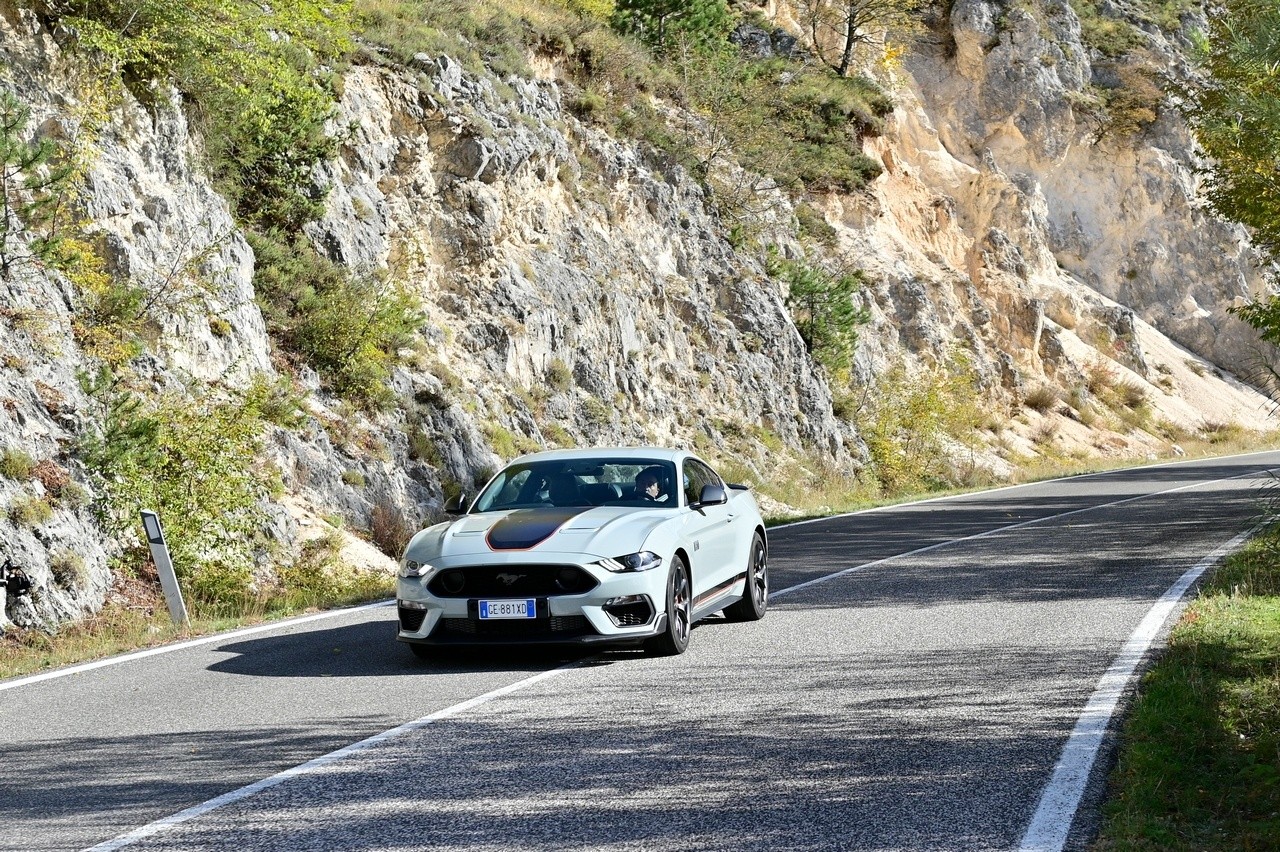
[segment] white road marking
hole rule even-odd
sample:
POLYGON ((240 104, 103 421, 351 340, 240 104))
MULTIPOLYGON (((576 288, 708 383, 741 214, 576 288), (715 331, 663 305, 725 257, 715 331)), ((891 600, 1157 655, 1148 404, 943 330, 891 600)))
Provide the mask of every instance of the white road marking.
POLYGON ((1121 505, 1132 502, 1237 479, 1261 475, 1268 471, 1251 471, 1222 479, 1199 482, 1151 493, 1138 495, 1107 503, 1082 508, 1044 517, 1031 519, 1003 527, 996 528, 972 535, 940 542, 914 550, 851 567, 779 590, 770 594, 772 599, 815 585, 890 562, 922 554, 951 545, 984 538, 997 534, 1078 514, 1121 505))
POLYGON ((1043 791, 1036 810, 1020 844, 1020 852, 1062 852, 1096 757, 1121 695, 1168 618, 1192 584, 1210 567, 1238 548, 1260 528, 1261 524, 1240 534, 1215 550, 1181 576, 1152 607, 1121 649, 1115 660, 1102 676, 1067 741, 1049 783, 1043 791))
MULTIPOLYGON (((248 785, 139 828, 113 839, 89 848, 84 852, 103 852, 120 849, 225 806, 245 799, 257 793, 293 778, 311 773, 361 751, 419 729, 441 719, 454 716, 582 665, 592 658, 588 658, 545 671, 391 729, 248 785)), ((1148 498, 1246 477, 1260 475, 1261 471, 1250 471, 1216 480, 1194 483, 1148 494, 1138 495, 1113 502, 1029 520, 981 533, 931 545, 911 552, 859 565, 774 592, 771 596, 775 598, 806 587, 897 559, 934 550, 947 545, 981 538, 998 533, 1081 513, 1110 507, 1148 498)), ((206 637, 181 644, 185 647, 217 641, 239 635, 280 627, 281 622, 218 636, 206 637)), ((1195 569, 1190 570, 1173 588, 1182 588, 1174 600, 1175 604, 1197 576, 1219 556, 1212 555, 1201 562, 1194 577, 1186 579, 1195 569)), ((165 651, 164 647, 126 656, 131 659, 165 651)), ((329 614, 324 613, 282 623, 287 624, 311 621, 329 614)), ((113 658, 86 665, 85 669, 120 661, 124 658, 113 658)), ((389 605, 395 601, 386 601, 338 613, 389 605)), ((1067 818, 1067 829, 1078 803, 1080 794, 1077 794, 1067 818)), ((1231 541, 1242 542, 1258 528, 1254 527, 1231 541)), ((1102 724, 1104 730, 1111 711, 1107 710, 1106 718, 1102 724)), ((1213 553, 1225 552, 1231 542, 1213 553)), ((1077 729, 1088 716, 1088 707, 1077 729)), ((1094 759, 1092 753, 1088 758, 1090 767, 1094 759)), ((1136 656, 1140 660, 1145 647, 1136 656)), ((57 676, 59 672, 50 672, 48 676, 57 676)), ((1149 613, 1143 624, 1153 617, 1149 613)), ((1155 607, 1161 607, 1164 598, 1155 607)), ((1163 623, 1163 616, 1156 629, 1163 623)), ((1087 766, 1084 775, 1088 778, 1087 766)), ((44 676, 34 676, 40 680, 44 676)), ((1071 739, 1067 751, 1071 749, 1071 739)), ((1055 780, 1059 773, 1055 770, 1055 780)), ((1044 795, 1049 796, 1049 788, 1044 795)), ((1172 593, 1172 588, 1165 597, 1172 593)))
POLYGON ((269 622, 254 626, 119 655, 6 681, 0 683, 0 692, 18 687, 77 674, 103 667, 208 644, 229 640, 251 635, 370 609, 394 605, 394 599, 289 619, 269 622))
POLYGON ((570 669, 581 665, 586 661, 576 661, 542 672, 378 734, 222 795, 89 848, 84 852, 108 852, 126 847, 220 808, 237 802, 296 777, 307 775, 379 744, 420 729, 440 720, 457 715, 555 676, 570 669))
MULTIPOLYGON (((363 610, 394 605, 394 599, 352 607, 327 611, 298 618, 266 623, 226 633, 221 633, 116 656, 0 682, 0 692, 22 686, 72 675, 107 666, 299 624, 336 617, 363 610)), ((770 529, 781 529, 900 508, 961 499, 979 494, 992 494, 1055 482, 1077 480, 1110 474, 1125 470, 1147 470, 1205 462, 1214 459, 1193 459, 1141 467, 1103 471, 961 494, 930 498, 870 508, 842 514, 777 525, 770 529)), ((925 552, 952 542, 944 542, 923 549, 854 567, 792 587, 774 592, 770 596, 777 597, 800 588, 880 564, 888 560, 925 552)), ((1259 451, 1221 458, 1246 458, 1276 451, 1259 451)), ((1035 522, 1030 522, 990 531, 979 535, 991 534, 1035 522)), ((1140 499, 1150 494, 1127 499, 1140 499)), ((1245 473, 1233 478, 1253 474, 1245 473)), ((954 542, 969 540, 962 538, 954 542)))

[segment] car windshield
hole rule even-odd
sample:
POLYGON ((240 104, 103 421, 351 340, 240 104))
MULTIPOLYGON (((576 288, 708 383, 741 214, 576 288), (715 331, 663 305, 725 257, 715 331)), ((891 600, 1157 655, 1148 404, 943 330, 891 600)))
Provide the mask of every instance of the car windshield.
POLYGON ((501 471, 480 494, 471 509, 471 513, 522 508, 555 507, 626 506, 641 508, 676 508, 679 496, 672 486, 675 481, 675 465, 668 461, 637 459, 570 459, 515 463, 501 471))

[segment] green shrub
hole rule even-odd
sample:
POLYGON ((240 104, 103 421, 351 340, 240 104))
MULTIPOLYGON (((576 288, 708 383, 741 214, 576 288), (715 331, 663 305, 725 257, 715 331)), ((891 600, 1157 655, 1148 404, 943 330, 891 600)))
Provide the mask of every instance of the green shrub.
POLYGON ((224 195, 231 199, 240 218, 261 228, 280 227, 292 232, 316 216, 319 200, 310 196, 310 172, 315 163, 332 155, 335 143, 323 130, 333 109, 333 96, 322 68, 336 64, 351 48, 351 3, 346 0, 303 0, 271 6, 243 0, 189 0, 180 4, 159 0, 73 0, 47 7, 50 15, 76 37, 79 48, 118 70, 147 99, 150 80, 173 81, 191 103, 196 122, 203 127, 209 163, 224 195))
POLYGON ((30 528, 42 526, 50 521, 52 517, 52 508, 46 500, 32 495, 21 495, 14 498, 9 507, 8 512, 10 520, 15 526, 30 528))
POLYGON ((30 478, 36 466, 35 460, 27 453, 21 450, 7 447, 0 455, 0 475, 19 481, 24 481, 30 478))
POLYGON ((589 118, 604 114, 607 107, 607 102, 603 95, 591 88, 587 88, 581 91, 571 103, 570 107, 573 112, 581 117, 589 118))
POLYGON ((279 587, 272 592, 273 604, 292 610, 321 606, 329 606, 384 597, 390 593, 392 579, 390 575, 358 570, 343 562, 341 554, 343 539, 340 533, 334 532, 326 536, 303 542, 295 559, 278 570, 279 587))
POLYGON ((1128 52, 1144 46, 1145 42, 1138 30, 1126 20, 1104 16, 1100 11, 1096 0, 1070 0, 1070 4, 1080 20, 1082 38, 1085 44, 1097 50, 1106 57, 1118 57, 1128 52))
POLYGON ((546 373, 546 378, 549 386, 557 392, 565 392, 572 386, 572 371, 565 362, 555 357, 548 365, 546 373))
POLYGON ((98 406, 92 431, 82 436, 78 449, 100 498, 96 506, 105 528, 126 543, 139 541, 138 508, 156 511, 165 525, 167 541, 180 577, 207 562, 221 562, 229 569, 251 564, 255 548, 255 534, 266 520, 260 502, 271 493, 277 475, 267 466, 255 462, 261 451, 264 423, 258 401, 252 394, 216 397, 208 387, 198 400, 170 393, 153 400, 127 390, 106 368, 97 377, 82 379, 86 391, 98 406))
POLYGON ((732 24, 726 0, 616 0, 612 21, 615 28, 622 32, 634 35, 646 44, 660 52, 672 51, 691 47, 705 51, 720 50, 732 24))
POLYGON ((587 396, 581 400, 583 415, 588 423, 598 427, 607 426, 612 420, 613 413, 611 407, 601 400, 593 396, 587 396))
POLYGON ((185 595, 193 612, 201 617, 220 617, 237 616, 254 609, 260 597, 254 586, 252 571, 247 564, 231 564, 216 561, 205 563, 189 571, 183 580, 185 595))
POLYGON ((1054 389, 1046 385, 1039 385, 1029 390, 1024 396, 1023 404, 1027 407, 1041 413, 1045 413, 1051 410, 1059 401, 1059 395, 1054 389))
POLYGON ((7 281, 18 267, 49 263, 60 269, 67 266, 63 242, 77 235, 66 212, 75 188, 74 170, 55 141, 42 133, 35 134, 35 141, 28 141, 27 124, 30 118, 30 109, 9 91, 0 90, 0 242, 0 278, 7 281))
POLYGON ((870 451, 873 473, 885 494, 890 496, 956 485, 960 482, 959 473, 948 461, 948 446, 972 444, 983 418, 974 374, 966 359, 958 356, 948 366, 911 373, 902 365, 892 368, 876 381, 857 419, 858 428, 870 451))
POLYGON ((834 247, 837 236, 836 229, 828 223, 822 213, 809 204, 803 202, 796 205, 795 211, 800 237, 807 237, 827 247, 834 247))
POLYGON ((816 360, 837 375, 849 369, 857 341, 857 327, 868 322, 870 317, 869 311, 854 304, 854 297, 863 290, 865 278, 859 270, 838 277, 803 261, 784 260, 772 248, 766 263, 768 273, 787 287, 786 303, 808 350, 816 360))
POLYGON ((341 479, 344 484, 355 487, 364 487, 366 483, 366 478, 359 470, 349 469, 342 472, 341 479))
POLYGON ((58 549, 51 554, 49 560, 49 568, 55 584, 65 589, 69 589, 83 583, 87 577, 85 562, 81 555, 69 549, 58 549))
POLYGON ((367 277, 355 277, 321 256, 300 234, 286 240, 277 234, 250 234, 250 240, 259 261, 254 281, 269 327, 289 351, 316 368, 329 387, 342 396, 366 404, 378 405, 390 400, 386 379, 400 349, 423 320, 419 302, 404 286, 367 277))

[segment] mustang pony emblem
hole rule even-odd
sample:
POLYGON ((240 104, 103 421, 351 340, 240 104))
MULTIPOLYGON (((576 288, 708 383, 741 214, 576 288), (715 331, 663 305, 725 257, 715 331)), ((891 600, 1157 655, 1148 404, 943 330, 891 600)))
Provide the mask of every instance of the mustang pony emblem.
POLYGON ((496 575, 496 579, 501 581, 507 586, 511 586, 523 578, 524 574, 513 574, 504 572, 496 575))

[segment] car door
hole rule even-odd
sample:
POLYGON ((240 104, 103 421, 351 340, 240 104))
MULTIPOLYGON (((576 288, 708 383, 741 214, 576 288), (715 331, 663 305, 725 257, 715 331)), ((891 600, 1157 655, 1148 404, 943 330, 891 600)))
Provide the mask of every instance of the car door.
MULTIPOLYGON (((734 510, 727 504, 701 506, 690 510, 686 530, 689 538, 695 599, 727 582, 742 567, 736 565, 734 558, 736 530, 734 510)), ((693 507, 698 504, 702 490, 708 484, 724 487, 723 480, 708 466, 696 458, 688 458, 682 464, 681 481, 687 506, 693 507)))

